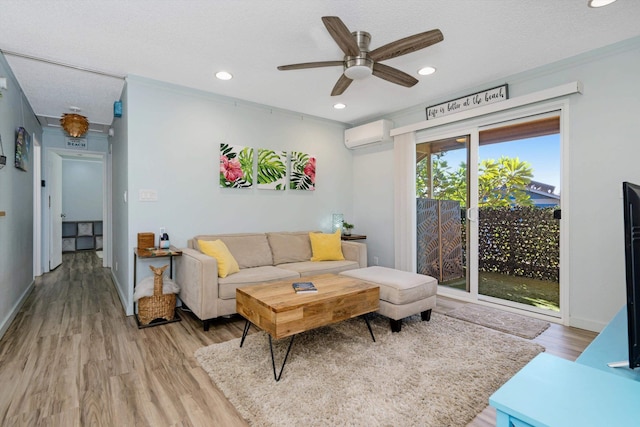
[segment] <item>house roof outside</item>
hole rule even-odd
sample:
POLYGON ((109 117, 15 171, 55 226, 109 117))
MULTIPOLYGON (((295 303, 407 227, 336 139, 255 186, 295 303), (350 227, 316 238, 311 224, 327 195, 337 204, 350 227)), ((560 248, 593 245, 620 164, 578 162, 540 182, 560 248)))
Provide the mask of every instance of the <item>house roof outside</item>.
POLYGON ((555 193, 555 186, 532 180, 527 188, 527 192, 535 206, 540 207, 552 207, 559 206, 560 202, 560 195, 555 193))

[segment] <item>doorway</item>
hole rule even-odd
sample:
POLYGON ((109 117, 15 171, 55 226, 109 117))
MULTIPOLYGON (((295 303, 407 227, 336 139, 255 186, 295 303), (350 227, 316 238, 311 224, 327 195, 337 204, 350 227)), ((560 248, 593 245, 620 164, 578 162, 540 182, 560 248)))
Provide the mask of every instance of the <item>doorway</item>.
MULTIPOLYGON (((107 213, 108 209, 106 153, 96 152, 81 152, 59 149, 48 149, 47 154, 47 165, 43 208, 47 229, 43 234, 47 241, 43 243, 43 267, 47 271, 54 269, 61 263, 63 251, 91 250, 101 250, 106 254, 109 246, 107 213)), ((102 266, 108 267, 108 257, 102 257, 102 266)))
POLYGON ((559 111, 475 128, 416 144, 417 250, 417 271, 438 278, 441 289, 450 294, 462 293, 467 298, 497 303, 553 316, 560 316, 560 190, 561 140, 559 111))

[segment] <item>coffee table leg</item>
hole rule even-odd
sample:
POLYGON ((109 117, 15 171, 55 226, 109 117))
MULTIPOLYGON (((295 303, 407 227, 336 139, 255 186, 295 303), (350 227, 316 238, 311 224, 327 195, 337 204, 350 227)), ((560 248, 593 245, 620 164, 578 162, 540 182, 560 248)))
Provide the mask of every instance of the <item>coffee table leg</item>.
POLYGON ((372 330, 370 323, 368 319, 368 315, 366 314, 364 315, 363 316, 365 321, 372 338, 373 341, 376 342, 373 331, 372 330))
POLYGON ((276 369, 273 349, 272 340, 271 336, 269 334, 269 341, 271 354, 273 371, 274 375, 274 378, 276 382, 280 380, 283 371, 291 349, 295 336, 295 335, 292 336, 283 362, 281 367, 280 370, 279 374, 276 373, 276 369))
POLYGON ((251 322, 248 320, 246 320, 240 345, 240 347, 242 347, 247 334, 250 328, 251 322))

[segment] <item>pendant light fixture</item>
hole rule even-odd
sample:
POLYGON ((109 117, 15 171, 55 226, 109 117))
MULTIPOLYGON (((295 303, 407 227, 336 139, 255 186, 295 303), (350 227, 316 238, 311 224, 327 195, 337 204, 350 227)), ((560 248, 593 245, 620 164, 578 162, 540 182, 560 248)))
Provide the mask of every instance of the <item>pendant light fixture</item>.
POLYGON ((72 137, 80 137, 88 131, 89 125, 88 119, 84 116, 77 114, 80 110, 79 108, 75 107, 71 107, 72 113, 67 113, 63 114, 60 120, 61 125, 64 130, 72 137))

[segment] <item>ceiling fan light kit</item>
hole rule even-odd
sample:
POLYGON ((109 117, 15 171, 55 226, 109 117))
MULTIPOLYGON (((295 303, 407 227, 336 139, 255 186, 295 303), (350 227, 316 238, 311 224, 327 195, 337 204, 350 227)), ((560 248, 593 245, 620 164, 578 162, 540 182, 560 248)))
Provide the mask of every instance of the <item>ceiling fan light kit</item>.
POLYGON ((60 123, 63 129, 72 137, 79 137, 83 135, 88 131, 89 125, 88 119, 84 116, 74 113, 65 113, 60 120, 60 123))
POLYGON ((358 56, 345 56, 344 65, 344 75, 350 79, 357 80, 369 77, 373 72, 373 61, 369 56, 369 44, 372 36, 367 32, 361 31, 357 31, 351 33, 358 47, 358 56))
POLYGON ((368 58, 359 58, 355 57, 357 58, 348 59, 345 66, 344 73, 345 76, 353 80, 357 80, 365 78, 370 76, 373 72, 373 62, 368 58))
POLYGON ((405 87, 411 87, 418 83, 417 79, 406 73, 397 69, 380 63, 380 62, 420 50, 443 40, 444 38, 440 30, 436 29, 414 35, 392 42, 370 51, 369 46, 372 37, 368 32, 362 31, 350 32, 341 19, 335 16, 327 16, 321 18, 329 33, 345 55, 342 61, 324 61, 286 65, 277 67, 281 71, 334 66, 343 66, 343 73, 336 83, 331 93, 332 96, 341 95, 349 86, 353 80, 363 79, 371 75, 405 87))

